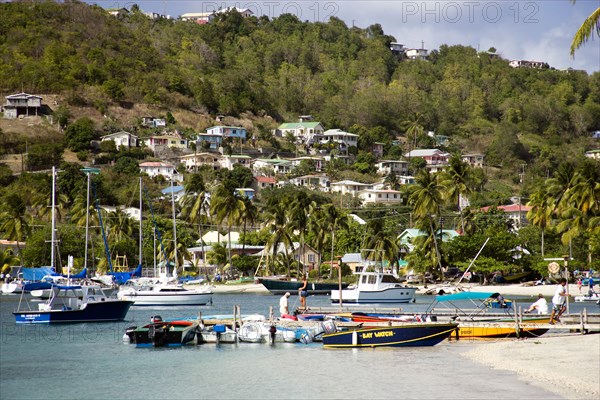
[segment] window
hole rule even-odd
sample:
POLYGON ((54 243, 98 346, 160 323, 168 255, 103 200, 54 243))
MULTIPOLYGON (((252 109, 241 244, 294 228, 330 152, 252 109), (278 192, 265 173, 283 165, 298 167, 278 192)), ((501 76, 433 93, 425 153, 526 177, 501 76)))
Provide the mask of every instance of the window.
POLYGON ((308 254, 308 262, 313 263, 315 262, 315 255, 313 254, 308 254))

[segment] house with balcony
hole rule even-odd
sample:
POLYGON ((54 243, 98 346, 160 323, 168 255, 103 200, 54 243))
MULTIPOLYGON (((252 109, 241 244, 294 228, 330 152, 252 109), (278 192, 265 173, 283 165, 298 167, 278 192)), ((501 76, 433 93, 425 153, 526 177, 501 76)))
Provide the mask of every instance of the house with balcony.
POLYGON ((409 164, 408 161, 400 160, 381 160, 375 164, 378 174, 384 176, 391 175, 389 174, 393 173, 398 176, 403 175, 408 175, 408 168, 409 164))
POLYGON ((509 204, 511 205, 492 206, 488 206, 480 208, 480 212, 489 212, 493 209, 496 209, 505 213, 507 219, 511 220, 514 228, 518 229, 523 226, 528 224, 526 216, 528 212, 532 207, 526 205, 518 204, 509 204))
POLYGON ((410 49, 406 49, 405 53, 406 57, 410 60, 427 60, 428 54, 428 50, 423 48, 418 49, 414 48, 410 49))
POLYGON ((350 147, 358 147, 358 139, 359 135, 342 131, 341 129, 329 129, 322 133, 321 143, 336 143, 341 144, 343 149, 346 150, 350 147))
POLYGON ((423 158, 428 166, 444 166, 448 165, 450 154, 442 151, 438 149, 415 149, 404 155, 404 156, 408 161, 412 158, 423 158))
POLYGON ((144 140, 144 145, 150 149, 154 152, 163 148, 184 149, 188 149, 188 140, 184 138, 178 133, 173 133, 169 134, 155 135, 144 140))
POLYGON ((103 136, 101 136, 101 142, 108 141, 113 141, 115 144, 115 146, 118 150, 121 146, 127 149, 134 148, 138 147, 138 138, 137 136, 125 131, 120 131, 115 133, 103 136))
POLYGON ((468 154, 462 155, 462 160, 472 166, 472 167, 483 168, 484 164, 484 156, 485 155, 476 153, 474 154, 468 154))
POLYGON ((4 119, 16 119, 20 117, 38 116, 41 112, 42 104, 42 97, 25 93, 20 93, 6 96, 6 102, 3 107, 4 119))
POLYGON ((186 170, 190 172, 194 172, 195 171, 202 166, 208 166, 213 170, 217 170, 221 168, 220 161, 221 155, 219 154, 204 152, 201 153, 184 155, 179 158, 181 163, 185 166, 186 170))
POLYGON ((262 172, 266 172, 267 176, 271 174, 280 175, 286 174, 291 172, 293 165, 291 161, 286 159, 274 158, 276 159, 255 159, 252 163, 252 170, 255 175, 259 174, 262 172))
POLYGON ((314 190, 317 190, 325 192, 330 192, 330 180, 328 176, 324 175, 306 175, 299 177, 293 178, 285 183, 314 190))
POLYGON ((139 164, 140 172, 146 174, 152 178, 159 176, 163 177, 167 180, 172 180, 180 183, 183 182, 183 176, 176 169, 174 165, 168 163, 160 162, 143 162, 139 164))
POLYGON ((224 126, 214 126, 207 129, 205 133, 198 134, 196 138, 197 148, 219 149, 224 141, 230 140, 238 140, 245 144, 247 136, 246 129, 242 127, 224 126))
POLYGON ((167 123, 166 124, 166 119, 162 118, 158 118, 149 116, 144 116, 140 118, 142 122, 141 121, 142 126, 153 128, 159 128, 166 127, 167 123))
POLYGON ((193 13, 185 13, 180 16, 181 21, 190 21, 202 25, 210 23, 215 17, 214 10, 209 12, 193 13))
POLYGON ((252 158, 248 155, 241 154, 243 155, 222 155, 219 161, 221 167, 232 171, 235 165, 240 165, 248 168, 252 168, 251 167, 252 158))
POLYGON ((323 135, 324 131, 323 125, 319 122, 307 121, 302 122, 282 123, 274 132, 275 136, 281 137, 285 137, 290 133, 296 138, 301 140, 306 143, 309 140, 315 135, 323 135))
POLYGON ((372 204, 402 204, 402 199, 401 192, 396 190, 384 189, 367 189, 359 192, 358 196, 362 201, 363 205, 372 204))
POLYGON ((343 194, 351 195, 356 197, 360 191, 374 188, 373 187, 373 184, 362 183, 349 180, 342 181, 331 183, 331 192, 335 192, 343 194))

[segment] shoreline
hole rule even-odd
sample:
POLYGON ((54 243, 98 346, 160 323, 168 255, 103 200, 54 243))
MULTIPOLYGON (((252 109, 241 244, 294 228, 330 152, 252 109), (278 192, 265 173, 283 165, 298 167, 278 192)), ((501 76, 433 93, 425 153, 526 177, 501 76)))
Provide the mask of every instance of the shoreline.
POLYGON ((520 380, 536 386, 569 399, 589 399, 600 398, 600 360, 598 356, 600 352, 600 334, 571 334, 562 336, 545 336, 533 339, 507 340, 488 342, 478 341, 478 345, 462 354, 466 358, 491 368, 515 372, 520 380))
MULTIPOLYGON (((462 284, 461 286, 465 291, 480 292, 497 292, 505 296, 529 296, 533 299, 540 294, 550 298, 554 295, 555 285, 526 286, 522 284, 494 285, 462 284)), ((271 294, 262 284, 251 283, 245 284, 231 284, 233 285, 224 284, 210 285, 214 293, 239 293, 262 294, 271 294)), ((572 297, 585 294, 587 293, 587 287, 582 287, 581 293, 576 284, 569 284, 568 290, 572 297)), ((418 284, 417 294, 423 294, 430 289, 444 286, 439 284, 431 284, 426 287, 418 284)), ((186 287, 192 288, 196 285, 186 285, 186 287)))

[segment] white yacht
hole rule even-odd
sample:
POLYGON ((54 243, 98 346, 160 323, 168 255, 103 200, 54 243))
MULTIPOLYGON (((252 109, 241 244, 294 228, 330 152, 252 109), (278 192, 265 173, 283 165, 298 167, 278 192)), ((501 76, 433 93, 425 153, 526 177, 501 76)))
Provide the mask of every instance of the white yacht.
MULTIPOLYGON (((349 287, 341 291, 342 302, 363 304, 372 303, 407 303, 415 300, 416 287, 407 286, 402 284, 392 273, 380 272, 360 272, 357 285, 349 287)), ((332 290, 331 295, 331 301, 334 303, 340 303, 340 290, 332 290)))
POLYGON ((149 282, 145 284, 144 283, 134 286, 123 286, 116 295, 119 299, 135 301, 135 306, 180 306, 203 305, 212 303, 212 297, 213 293, 209 285, 205 285, 191 290, 184 288, 182 284, 157 282, 149 282))

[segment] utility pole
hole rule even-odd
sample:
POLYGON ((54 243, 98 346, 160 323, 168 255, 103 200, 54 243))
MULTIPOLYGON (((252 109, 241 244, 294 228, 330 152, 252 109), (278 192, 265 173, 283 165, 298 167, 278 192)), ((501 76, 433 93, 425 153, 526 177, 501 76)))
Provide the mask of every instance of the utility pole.
POLYGON ((522 226, 522 201, 521 196, 524 184, 525 167, 526 165, 527 164, 524 163, 520 164, 521 168, 520 179, 521 189, 519 195, 519 207, 518 226, 519 230, 522 226))

